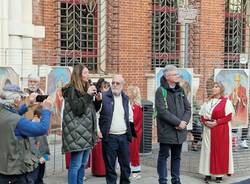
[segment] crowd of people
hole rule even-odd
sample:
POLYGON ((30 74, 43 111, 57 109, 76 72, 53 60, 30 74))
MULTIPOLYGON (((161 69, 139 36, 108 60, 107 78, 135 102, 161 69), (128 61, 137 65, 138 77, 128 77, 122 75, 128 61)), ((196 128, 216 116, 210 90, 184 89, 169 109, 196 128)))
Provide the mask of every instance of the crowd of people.
MULTIPOLYGON (((116 184, 118 176, 116 172, 117 160, 120 168, 120 184, 127 184, 134 180, 141 178, 141 170, 139 149, 141 143, 143 119, 143 110, 139 86, 129 85, 125 92, 125 81, 124 77, 118 74, 113 76, 111 83, 102 78, 95 83, 90 81, 88 68, 81 64, 74 66, 70 82, 61 88, 64 106, 62 120, 62 154, 69 154, 68 184, 85 184, 85 170, 93 148, 100 144, 102 149, 96 149, 92 156, 102 155, 99 164, 104 164, 106 184, 116 184)), ((47 97, 41 102, 37 102, 37 97, 44 94, 40 87, 40 77, 31 73, 28 77, 28 86, 23 93, 18 85, 10 84, 4 86, 0 94, 0 149, 4 151, 0 155, 0 183, 31 184, 43 184, 46 163, 50 158, 50 153, 47 136, 50 125, 50 121, 53 103, 51 97, 47 97)), ((155 104, 159 150, 157 165, 158 180, 159 184, 167 184, 168 173, 167 168, 167 161, 171 154, 171 184, 181 184, 180 177, 180 167, 182 147, 187 137, 187 126, 191 117, 191 106, 183 88, 179 84, 180 78, 177 67, 168 64, 164 69, 160 82, 155 94, 155 104)), ((224 96, 224 87, 222 83, 216 81, 212 88, 212 94, 201 107, 199 113, 203 127, 201 153, 200 158, 199 173, 204 175, 204 181, 208 183, 215 177, 217 183, 222 183, 224 175, 230 175, 234 173, 232 150, 232 134, 231 121, 235 112, 235 103, 224 96)))

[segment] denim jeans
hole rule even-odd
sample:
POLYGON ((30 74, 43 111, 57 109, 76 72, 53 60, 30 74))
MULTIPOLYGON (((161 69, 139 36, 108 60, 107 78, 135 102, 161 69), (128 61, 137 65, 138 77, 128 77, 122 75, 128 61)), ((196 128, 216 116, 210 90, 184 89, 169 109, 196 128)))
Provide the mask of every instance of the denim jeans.
POLYGON ((118 156, 118 160, 121 169, 120 184, 129 184, 130 182, 129 178, 131 173, 130 164, 129 144, 128 139, 126 134, 122 134, 124 135, 109 135, 109 137, 104 141, 103 139, 103 153, 106 170, 106 183, 109 184, 115 184, 117 183, 116 164, 116 160, 118 156))
POLYGON ((89 149, 87 150, 85 150, 77 152, 72 152, 71 155, 70 164, 68 172, 68 184, 83 184, 84 180, 83 180, 85 173, 85 167, 87 164, 89 156, 91 150, 89 149))
POLYGON ((172 184, 180 184, 180 166, 181 154, 182 144, 168 144, 160 143, 160 148, 158 158, 157 166, 157 170, 159 177, 159 184, 167 184, 167 160, 169 156, 169 150, 171 150, 171 174, 172 180, 171 178, 172 184))

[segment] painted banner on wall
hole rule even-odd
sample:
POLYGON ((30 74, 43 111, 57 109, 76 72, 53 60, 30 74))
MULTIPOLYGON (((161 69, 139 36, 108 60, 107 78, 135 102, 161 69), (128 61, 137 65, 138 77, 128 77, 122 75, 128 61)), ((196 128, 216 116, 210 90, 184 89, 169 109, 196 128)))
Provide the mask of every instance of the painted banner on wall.
POLYGON ((70 81, 71 73, 69 68, 67 67, 52 67, 51 70, 48 75, 47 84, 47 94, 51 96, 54 102, 54 110, 52 115, 52 119, 51 126, 52 129, 61 127, 62 123, 63 108, 64 104, 62 95, 61 90, 62 87, 70 81))
POLYGON ((232 102, 235 111, 235 115, 233 116, 232 125, 233 128, 244 128, 248 127, 248 117, 249 89, 249 77, 248 70, 244 69, 215 69, 215 81, 220 82, 224 85, 225 89, 225 96, 229 98, 232 102))

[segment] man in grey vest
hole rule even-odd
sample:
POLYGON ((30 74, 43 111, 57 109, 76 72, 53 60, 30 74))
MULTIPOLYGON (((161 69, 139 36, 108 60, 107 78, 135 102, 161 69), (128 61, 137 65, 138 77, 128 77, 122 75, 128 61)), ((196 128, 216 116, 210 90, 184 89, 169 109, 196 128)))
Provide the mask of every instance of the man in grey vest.
POLYGON ((41 119, 39 123, 34 123, 20 115, 24 114, 28 110, 27 105, 20 105, 22 94, 18 85, 9 84, 3 88, 3 90, 0 95, 0 151, 1 149, 0 158, 0 184, 8 184, 12 183, 19 184, 33 184, 36 177, 36 170, 38 161, 36 156, 31 153, 29 141, 27 138, 46 134, 49 128, 50 124, 50 120, 51 114, 50 110, 53 102, 49 99, 44 100, 42 104, 43 109, 41 113, 41 119))

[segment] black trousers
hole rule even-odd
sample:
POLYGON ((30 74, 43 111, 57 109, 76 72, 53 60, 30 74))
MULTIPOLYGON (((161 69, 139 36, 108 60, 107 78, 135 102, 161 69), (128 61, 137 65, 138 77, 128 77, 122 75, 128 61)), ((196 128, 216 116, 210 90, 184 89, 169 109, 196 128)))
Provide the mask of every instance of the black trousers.
POLYGON ((38 169, 38 173, 37 180, 36 178, 35 184, 43 184, 43 179, 45 171, 45 167, 46 169, 45 164, 46 163, 41 164, 39 163, 38 169))
POLYGON ((128 139, 126 134, 122 134, 124 135, 111 135, 106 139, 102 141, 103 145, 103 155, 105 164, 106 172, 106 180, 107 184, 116 184, 117 179, 116 168, 116 160, 118 157, 118 161, 120 165, 121 173, 120 180, 120 184, 129 184, 130 182, 129 178, 130 176, 131 171, 130 166, 130 159, 129 144, 128 139))
POLYGON ((28 173, 17 175, 6 175, 0 174, 0 184, 35 184, 35 181, 37 177, 38 173, 38 168, 37 168, 33 171, 28 173))

